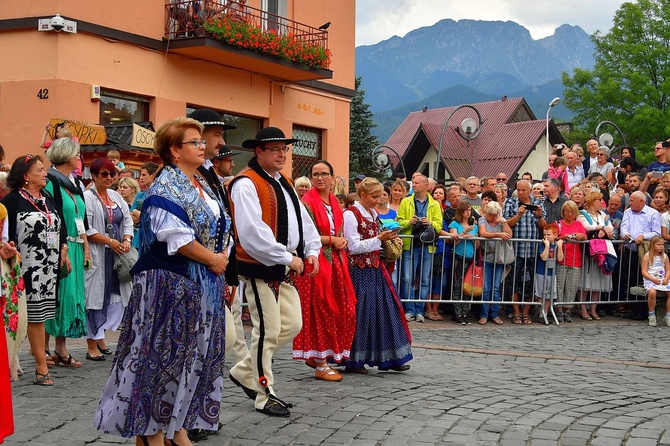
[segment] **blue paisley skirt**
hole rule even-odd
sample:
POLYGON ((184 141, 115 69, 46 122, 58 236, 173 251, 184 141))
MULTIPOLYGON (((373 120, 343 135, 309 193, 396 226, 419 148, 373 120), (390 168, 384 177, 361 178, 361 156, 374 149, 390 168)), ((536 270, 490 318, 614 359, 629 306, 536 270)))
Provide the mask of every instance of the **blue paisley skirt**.
POLYGON ((216 430, 219 418, 224 360, 224 315, 215 315, 207 305, 207 296, 201 295, 200 286, 186 277, 163 270, 147 270, 135 276, 131 298, 124 315, 121 333, 110 376, 106 384, 95 414, 94 427, 105 433, 127 437, 153 434, 164 431, 168 439, 182 428, 216 430))

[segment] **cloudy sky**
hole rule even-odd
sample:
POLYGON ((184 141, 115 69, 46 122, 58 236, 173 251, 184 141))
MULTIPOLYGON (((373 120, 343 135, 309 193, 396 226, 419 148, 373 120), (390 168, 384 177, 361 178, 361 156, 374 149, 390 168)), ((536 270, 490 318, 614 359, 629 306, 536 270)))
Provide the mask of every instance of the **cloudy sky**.
POLYGON ((560 1, 538 0, 478 0, 474 1, 460 0, 356 0, 356 46, 374 44, 396 35, 402 37, 411 30, 426 26, 430 26, 445 18, 456 20, 464 19, 514 21, 527 28, 535 40, 553 34, 554 29, 565 23, 581 26, 589 35, 598 30, 605 32, 610 29, 615 12, 624 1, 618 0, 564 0, 560 1))

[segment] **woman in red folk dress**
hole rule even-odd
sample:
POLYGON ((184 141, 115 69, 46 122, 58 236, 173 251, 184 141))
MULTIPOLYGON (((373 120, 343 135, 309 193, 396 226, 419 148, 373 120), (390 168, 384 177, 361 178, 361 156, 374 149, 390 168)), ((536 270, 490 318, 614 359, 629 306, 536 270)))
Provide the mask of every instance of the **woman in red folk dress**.
MULTIPOLYGON (((14 433, 11 395, 11 391, 7 345, 5 335, 4 318, 0 318, 0 443, 3 443, 5 438, 14 433)), ((4 307, 4 297, 0 296, 0 309, 4 307)))
MULTIPOLYGON (((4 321, 6 317, 0 317, 0 443, 3 443, 4 438, 14 433, 11 395, 10 374, 10 368, 4 321)), ((0 293, 0 315, 4 315, 5 311, 5 306, 7 302, 4 293, 0 293)), ((0 204, 1 208, 0 212, 4 211, 5 216, 6 212, 5 207, 0 204)), ((8 247, 0 248, 0 251, 6 251, 8 247)), ((14 246, 10 247, 16 252, 14 246)), ((0 254, 4 258, 4 254, 0 254)))
POLYGON ((306 361, 307 365, 316 369, 315 376, 316 380, 335 381, 342 381, 342 376, 327 364, 329 359, 337 363, 348 360, 356 325, 356 297, 350 277, 346 253, 347 241, 342 235, 343 215, 336 198, 331 192, 333 180, 333 168, 327 161, 319 160, 311 168, 312 189, 301 199, 312 217, 321 237, 322 248, 319 257, 319 270, 316 276, 310 278, 306 274, 299 277, 296 282, 301 302, 303 322, 302 330, 293 340, 293 358, 306 361))

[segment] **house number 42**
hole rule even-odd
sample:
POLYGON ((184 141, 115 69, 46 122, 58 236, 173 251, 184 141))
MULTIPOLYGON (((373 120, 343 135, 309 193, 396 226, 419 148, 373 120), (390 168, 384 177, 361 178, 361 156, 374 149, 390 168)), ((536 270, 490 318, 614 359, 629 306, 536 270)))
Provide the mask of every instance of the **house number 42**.
POLYGON ((49 95, 49 90, 45 88, 38 90, 37 97, 40 99, 48 99, 49 95))

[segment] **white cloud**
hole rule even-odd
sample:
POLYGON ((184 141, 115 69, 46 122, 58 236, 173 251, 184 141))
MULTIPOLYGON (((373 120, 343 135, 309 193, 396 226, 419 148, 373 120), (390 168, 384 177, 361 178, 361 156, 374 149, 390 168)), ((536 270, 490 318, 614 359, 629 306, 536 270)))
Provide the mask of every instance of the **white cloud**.
POLYGON ((564 0, 560 2, 544 0, 536 0, 532 2, 525 0, 480 0, 475 2, 446 0, 357 0, 356 25, 356 45, 370 45, 397 35, 402 37, 411 30, 426 26, 430 26, 443 19, 461 19, 513 21, 527 28, 535 40, 552 34, 556 28, 565 23, 581 26, 589 35, 598 30, 605 32, 610 29, 615 12, 624 1, 618 0, 601 0, 595 1, 573 0, 564 0))

